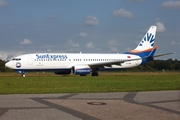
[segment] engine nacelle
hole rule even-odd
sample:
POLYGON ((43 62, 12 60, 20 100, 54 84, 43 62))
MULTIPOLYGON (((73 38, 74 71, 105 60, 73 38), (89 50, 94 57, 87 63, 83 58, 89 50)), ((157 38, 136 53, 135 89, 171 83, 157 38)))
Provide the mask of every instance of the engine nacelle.
POLYGON ((64 69, 62 70, 58 70, 53 73, 55 74, 70 74, 71 73, 71 69, 64 69))
POLYGON ((74 66, 72 69, 74 74, 81 75, 83 75, 90 74, 91 70, 89 66, 87 65, 76 65, 78 66, 74 66))

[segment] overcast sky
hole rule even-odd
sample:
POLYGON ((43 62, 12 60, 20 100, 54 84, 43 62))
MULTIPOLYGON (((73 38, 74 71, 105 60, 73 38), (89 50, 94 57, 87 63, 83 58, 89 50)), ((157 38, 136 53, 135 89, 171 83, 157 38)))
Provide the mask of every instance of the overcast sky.
POLYGON ((180 0, 0 0, 0 59, 6 60, 14 56, 28 53, 43 52, 53 52, 78 53, 81 51, 84 53, 122 53, 135 48, 151 25, 155 25, 158 27, 155 42, 159 47, 156 54, 171 52, 176 52, 175 54, 164 57, 159 57, 158 59, 180 59, 180 0))

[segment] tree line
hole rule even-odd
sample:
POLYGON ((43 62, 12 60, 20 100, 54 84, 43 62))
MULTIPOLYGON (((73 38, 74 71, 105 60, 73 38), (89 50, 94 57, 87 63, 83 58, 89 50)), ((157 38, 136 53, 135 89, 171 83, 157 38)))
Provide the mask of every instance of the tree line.
POLYGON ((144 65, 141 65, 134 68, 127 69, 124 71, 143 71, 141 72, 146 71, 152 71, 150 72, 157 71, 164 71, 162 72, 169 71, 180 71, 180 61, 176 59, 172 60, 174 59, 170 59, 166 60, 154 60, 149 62, 144 65))
MULTIPOLYGON (((174 59, 170 59, 166 60, 154 60, 149 62, 142 66, 135 67, 135 68, 125 69, 122 71, 142 71, 140 72, 147 71, 180 71, 180 61, 176 59, 172 60, 174 59)), ((15 71, 7 68, 5 68, 5 61, 4 61, 0 59, 0 72, 10 72, 15 71)))

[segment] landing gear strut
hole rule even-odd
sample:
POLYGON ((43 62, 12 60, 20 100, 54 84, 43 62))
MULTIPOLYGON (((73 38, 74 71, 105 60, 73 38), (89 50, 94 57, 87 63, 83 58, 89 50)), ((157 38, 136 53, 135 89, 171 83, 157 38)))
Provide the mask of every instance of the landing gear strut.
POLYGON ((91 75, 94 76, 98 76, 98 72, 94 71, 94 73, 93 71, 91 75))
POLYGON ((22 77, 25 77, 26 76, 24 71, 19 70, 15 71, 20 74, 22 74, 22 77))

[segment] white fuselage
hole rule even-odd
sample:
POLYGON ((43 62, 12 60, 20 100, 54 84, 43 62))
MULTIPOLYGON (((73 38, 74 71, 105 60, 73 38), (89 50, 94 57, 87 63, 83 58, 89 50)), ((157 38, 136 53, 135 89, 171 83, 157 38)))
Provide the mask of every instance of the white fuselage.
POLYGON ((8 62, 6 64, 7 67, 12 69, 19 70, 47 70, 66 69, 70 69, 74 66, 79 65, 91 65, 111 62, 114 61, 121 61, 134 59, 138 59, 139 60, 127 61, 123 62, 118 65, 109 65, 111 66, 106 65, 102 68, 128 68, 137 66, 141 64, 142 63, 142 59, 139 56, 130 54, 90 54, 78 53, 80 54, 74 53, 38 53, 34 54, 28 54, 19 56, 8 62))

